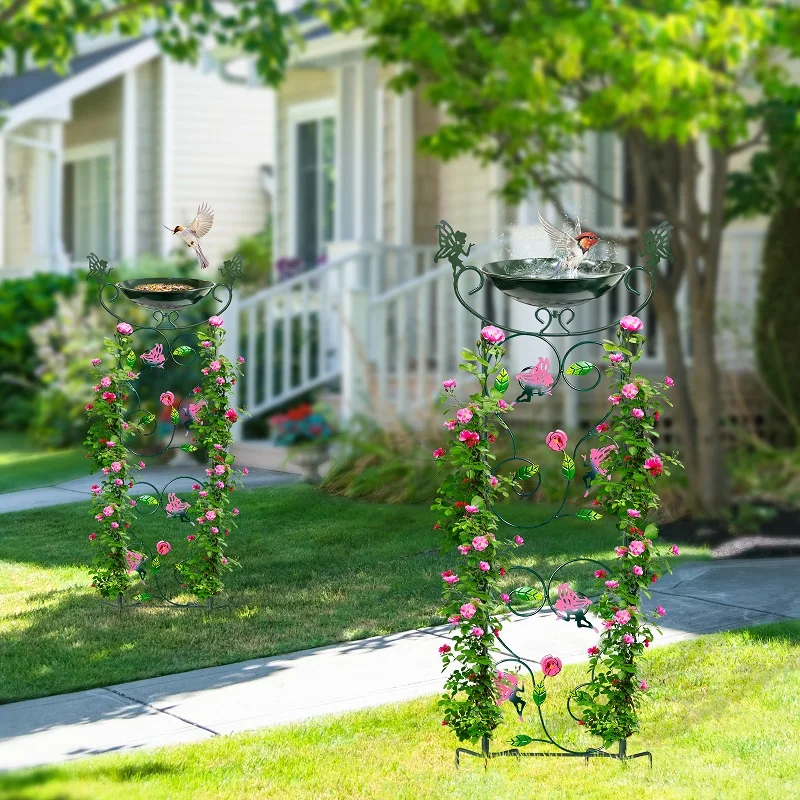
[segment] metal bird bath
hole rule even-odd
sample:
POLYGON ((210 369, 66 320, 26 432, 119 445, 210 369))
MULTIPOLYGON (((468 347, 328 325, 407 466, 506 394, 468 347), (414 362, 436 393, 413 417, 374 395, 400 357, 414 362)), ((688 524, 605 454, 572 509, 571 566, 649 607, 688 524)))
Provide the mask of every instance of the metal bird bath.
MULTIPOLYGON (((631 314, 638 314, 649 302, 655 286, 655 270, 661 257, 669 257, 668 238, 670 227, 666 222, 644 236, 641 253, 648 267, 633 266, 607 261, 581 263, 577 278, 553 278, 557 259, 531 259, 496 261, 477 268, 463 263, 472 246, 466 247, 467 236, 443 220, 438 226, 440 247, 434 260, 448 259, 453 269, 453 290, 460 304, 484 326, 493 325, 505 332, 505 341, 532 339, 549 349, 550 358, 539 360, 547 365, 537 386, 524 381, 536 381, 537 366, 520 367, 518 378, 523 393, 515 399, 518 405, 551 393, 561 381, 571 390, 588 393, 602 382, 602 367, 587 361, 576 361, 575 350, 588 347, 603 350, 603 342, 592 335, 615 329, 622 314, 592 329, 572 330, 575 314, 572 307, 599 298, 621 284, 633 300, 631 314), (538 329, 519 331, 470 306, 470 297, 484 289, 487 279, 503 293, 535 309, 532 321, 539 324, 538 329), (462 277, 470 271, 478 277, 479 285, 462 295, 459 285, 462 277), (646 283, 646 290, 637 289, 635 278, 638 273, 646 283), (570 337, 562 351, 558 351, 558 339, 570 337)), ((507 607, 510 614, 520 617, 534 616, 547 608, 562 620, 575 622, 579 628, 593 629, 586 617, 594 598, 571 589, 565 578, 565 569, 585 570, 587 579, 597 567, 606 568, 604 563, 586 557, 574 559, 545 571, 518 564, 507 570, 513 584, 506 589, 510 597, 507 607), (575 608, 565 602, 571 597, 575 608)), ((652 767, 652 756, 648 751, 628 755, 626 738, 619 741, 617 752, 611 752, 603 746, 578 749, 558 741, 548 728, 540 701, 536 702, 531 722, 538 723, 541 731, 513 736, 510 749, 492 751, 490 737, 482 737, 480 751, 459 747, 456 751, 456 766, 462 754, 481 757, 486 765, 494 757, 562 757, 630 759, 647 757, 652 767), (532 744, 551 746, 550 751, 522 749, 532 744)), ((497 506, 492 509, 500 521, 513 528, 532 531, 560 518, 571 517, 590 522, 601 516, 587 507, 570 513, 566 500, 575 477, 582 479, 587 496, 595 474, 588 448, 608 445, 608 439, 592 425, 578 440, 571 455, 565 454, 560 476, 565 482, 558 509, 542 518, 532 503, 524 521, 507 519, 497 506), (581 476, 576 469, 582 462, 586 471, 581 476)), ((531 659, 517 653, 498 636, 499 653, 493 669, 515 669, 532 685, 536 685, 531 659)), ((499 421, 510 437, 512 455, 492 467, 493 473, 534 464, 519 452, 518 441, 503 418, 499 421)), ((515 494, 523 501, 536 495, 544 480, 539 468, 515 494)), ((578 723, 579 719, 567 701, 567 714, 578 723)), ((600 422, 610 417, 610 409, 600 422)))
POLYGON ((583 262, 576 277, 556 278, 552 276, 559 262, 553 258, 538 258, 534 259, 508 260, 494 262, 480 266, 480 271, 503 293, 527 305, 546 308, 560 308, 579 305, 602 296, 617 286, 630 269, 627 265, 609 261, 593 262, 583 262))
POLYGON ((139 278, 116 282, 115 287, 134 303, 153 310, 172 310, 192 305, 198 302, 208 295, 218 285, 213 282, 190 278, 139 278), (165 288, 160 290, 146 289, 141 288, 152 284, 160 284, 165 287, 177 287, 188 286, 192 288, 165 288))

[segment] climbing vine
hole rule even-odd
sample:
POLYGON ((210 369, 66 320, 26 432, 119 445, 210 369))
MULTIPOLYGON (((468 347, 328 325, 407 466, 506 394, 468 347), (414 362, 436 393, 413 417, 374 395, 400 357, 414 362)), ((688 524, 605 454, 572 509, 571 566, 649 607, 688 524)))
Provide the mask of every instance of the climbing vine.
POLYGON ((442 398, 448 417, 443 424, 452 436, 448 444, 434 451, 433 455, 447 470, 432 508, 438 513, 435 528, 441 531, 444 549, 458 558, 456 567, 443 572, 444 614, 455 629, 451 645, 443 644, 439 649, 444 669, 454 666, 447 679, 443 696, 439 702, 443 715, 442 724, 450 726, 460 741, 475 741, 492 732, 502 720, 492 655, 502 624, 494 615, 505 610, 506 596, 498 589, 498 581, 505 574, 504 559, 511 546, 524 544, 520 535, 509 541, 497 539, 498 523, 491 507, 499 495, 506 496, 515 479, 492 475, 492 447, 498 435, 497 418, 511 410, 511 405, 502 398, 509 385, 509 377, 502 365, 504 333, 493 325, 482 328, 475 350, 463 349, 460 369, 478 378, 479 390, 462 403, 456 397, 456 379, 443 381, 444 394, 442 398))
MULTIPOLYGON (((600 617, 605 630, 598 645, 589 648, 592 681, 574 692, 573 700, 580 711, 580 723, 603 740, 606 746, 626 738, 638 730, 638 711, 647 683, 641 673, 641 657, 659 629, 656 621, 667 612, 660 606, 649 614, 642 609, 642 597, 650 597, 648 588, 671 568, 657 544, 658 527, 646 518, 660 504, 654 486, 662 474, 669 474, 668 465, 682 466, 675 456, 657 452, 654 445, 659 434, 655 427, 666 405, 672 406, 665 393, 674 383, 668 376, 654 383, 633 370, 645 347, 642 321, 638 317, 626 316, 620 322, 615 341, 603 342, 612 390, 609 400, 613 410, 597 430, 615 443, 593 481, 597 489, 596 504, 618 518, 620 543, 615 549, 617 560, 612 575, 601 569, 594 572, 603 590, 591 611, 600 617)), ((671 553, 678 556, 678 547, 672 546, 671 553)))

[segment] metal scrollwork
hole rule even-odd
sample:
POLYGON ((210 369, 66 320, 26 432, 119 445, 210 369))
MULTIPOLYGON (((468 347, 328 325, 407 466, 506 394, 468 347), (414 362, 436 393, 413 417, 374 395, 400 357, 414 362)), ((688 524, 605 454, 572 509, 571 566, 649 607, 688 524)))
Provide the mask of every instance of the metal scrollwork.
MULTIPOLYGON (((464 263, 470 248, 465 249, 466 235, 443 221, 438 225, 440 248, 435 259, 447 258, 453 268, 453 290, 460 304, 484 325, 491 324, 504 331, 506 342, 529 336, 548 347, 548 356, 541 356, 536 364, 526 366, 516 375, 521 391, 516 403, 527 403, 552 395, 561 382, 570 390, 587 393, 600 385, 603 373, 599 365, 578 358, 576 351, 586 347, 603 349, 603 342, 592 338, 582 339, 561 353, 551 339, 590 336, 617 327, 619 317, 592 329, 577 331, 569 329, 576 315, 572 308, 536 308, 532 315, 539 327, 534 330, 515 329, 491 319, 471 306, 466 299, 482 290, 487 276, 478 268, 464 263), (459 282, 468 271, 478 275, 478 285, 462 295, 459 282)), ((488 736, 483 738, 480 752, 461 747, 456 750, 456 765, 463 754, 489 759, 502 756, 527 757, 567 757, 628 759, 646 757, 652 766, 652 756, 649 751, 628 755, 626 740, 620 741, 618 752, 610 752, 603 746, 575 750, 558 741, 549 730, 543 710, 545 692, 542 684, 538 684, 531 665, 537 660, 521 655, 498 637, 502 657, 494 664, 498 669, 513 666, 518 672, 508 697, 522 720, 524 707, 533 700, 540 732, 535 735, 521 734, 513 737, 510 749, 492 752, 488 736), (521 749, 532 744, 551 745, 556 751, 528 751, 521 749), (526 694, 525 682, 531 687, 532 694, 526 694)), ((518 584, 508 590, 508 611, 516 617, 532 617, 546 610, 565 622, 572 622, 580 628, 598 632, 589 617, 594 599, 574 588, 563 576, 568 567, 583 566, 611 572, 603 562, 588 558, 576 558, 558 565, 547 576, 541 571, 524 565, 513 565, 508 570, 509 580, 519 579, 518 584)), ((563 517, 576 517, 590 522, 601 517, 589 507, 565 513, 569 492, 576 478, 581 479, 587 497, 595 477, 602 472, 603 459, 618 445, 604 430, 603 424, 611 414, 611 409, 581 437, 569 453, 563 449, 553 454, 562 458, 558 467, 564 488, 557 509, 544 519, 516 522, 506 518, 504 510, 496 506, 491 509, 500 521, 515 529, 535 530, 563 517)), ((643 236, 640 252, 646 265, 628 268, 620 285, 636 299, 632 314, 637 314, 649 304, 655 287, 655 271, 661 259, 671 257, 669 242, 670 224, 665 222, 643 236), (646 278, 646 287, 642 291, 635 285, 638 272, 646 278)), ((522 455, 513 431, 504 418, 498 416, 498 424, 509 436, 512 454, 495 465, 493 472, 512 469, 522 486, 515 490, 516 497, 523 500, 533 497, 543 486, 545 468, 522 455)), ((575 693, 595 679, 591 670, 588 682, 574 688, 567 703, 567 714, 577 721, 570 705, 575 693)))

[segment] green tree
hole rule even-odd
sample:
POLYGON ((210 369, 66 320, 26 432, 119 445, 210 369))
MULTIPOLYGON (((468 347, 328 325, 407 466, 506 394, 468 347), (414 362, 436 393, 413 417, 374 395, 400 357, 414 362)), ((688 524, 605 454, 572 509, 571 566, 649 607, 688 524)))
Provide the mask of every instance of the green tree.
POLYGON ((721 395, 713 332, 725 213, 725 195, 731 157, 757 144, 764 133, 748 112, 753 91, 770 100, 790 83, 784 56, 800 49, 799 10, 787 4, 766 4, 761 0, 639 0, 630 3, 613 0, 401 0, 327 0, 320 12, 338 31, 362 27, 373 42, 370 53, 384 63, 399 65, 392 86, 399 90, 418 86, 426 100, 447 111, 442 126, 420 142, 423 150, 444 159, 470 153, 484 163, 497 162, 505 172, 504 197, 515 203, 533 189, 563 212, 561 187, 577 181, 620 209, 639 236, 662 217, 672 222, 674 265, 661 272, 654 304, 661 326, 668 370, 676 382, 676 411, 682 434, 682 451, 697 513, 717 514, 727 499, 720 433, 721 395), (607 190, 574 157, 590 132, 608 132, 624 140, 629 190, 621 196, 607 190), (677 295, 686 284, 693 359, 687 362, 680 337, 677 295))
POLYGON ((748 172, 735 172, 730 175, 728 214, 729 218, 759 214, 771 214, 763 257, 763 267, 759 282, 754 338, 758 368, 763 382, 774 404, 793 427, 793 435, 787 444, 795 444, 800 436, 800 414, 797 407, 800 394, 800 370, 795 361, 784 354, 785 343, 797 340, 800 335, 800 319, 796 311, 796 299, 800 294, 800 272, 796 268, 796 226, 800 226, 800 138, 797 133, 800 116, 800 86, 788 87, 778 98, 753 105, 750 114, 764 120, 767 147, 754 155, 748 172))
POLYGON ((180 61, 194 61, 204 43, 212 42, 219 46, 233 47, 254 57, 258 73, 270 84, 276 84, 283 74, 291 44, 293 26, 291 17, 278 11, 276 0, 233 0, 223 3, 202 0, 4 0, 0 9, 0 58, 13 52, 18 71, 31 64, 65 70, 75 53, 78 36, 96 36, 115 32, 131 37, 141 35, 145 28, 154 35, 164 52, 180 61))

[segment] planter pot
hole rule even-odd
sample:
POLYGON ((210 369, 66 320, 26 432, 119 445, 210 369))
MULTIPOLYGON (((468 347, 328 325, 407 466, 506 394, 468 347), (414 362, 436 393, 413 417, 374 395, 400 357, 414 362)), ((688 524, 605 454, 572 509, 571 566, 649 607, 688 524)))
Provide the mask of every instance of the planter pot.
POLYGON ((301 448, 292 453, 290 457, 290 462, 295 466, 300 469, 304 480, 311 483, 319 483, 322 479, 319 470, 321 466, 329 460, 330 454, 329 446, 327 443, 301 448))

